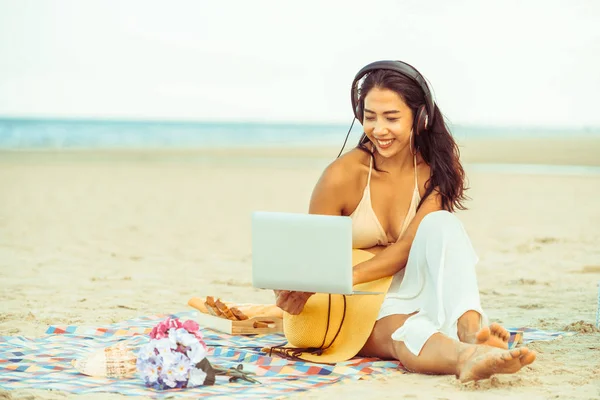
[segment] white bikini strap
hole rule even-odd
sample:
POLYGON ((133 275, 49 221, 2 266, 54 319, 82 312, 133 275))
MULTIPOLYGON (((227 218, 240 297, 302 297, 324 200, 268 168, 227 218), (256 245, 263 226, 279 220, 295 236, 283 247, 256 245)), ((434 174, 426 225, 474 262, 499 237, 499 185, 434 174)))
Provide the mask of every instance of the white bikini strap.
POLYGON ((417 168, 416 155, 415 153, 413 160, 414 158, 414 172, 415 188, 418 188, 417 173, 417 168))
POLYGON ((370 185, 370 181, 372 169, 373 157, 372 155, 370 158, 370 163, 368 176, 367 187, 371 186, 370 185))

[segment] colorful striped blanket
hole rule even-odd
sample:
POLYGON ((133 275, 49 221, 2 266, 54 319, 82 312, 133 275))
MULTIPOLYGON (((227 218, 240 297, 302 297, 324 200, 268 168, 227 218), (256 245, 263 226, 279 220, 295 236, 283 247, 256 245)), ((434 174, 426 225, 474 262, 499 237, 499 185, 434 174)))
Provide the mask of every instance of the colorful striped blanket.
MULTIPOLYGON (((162 398, 167 396, 190 397, 220 396, 246 398, 281 398, 295 392, 306 391, 339 382, 361 379, 367 379, 384 374, 401 374, 405 372, 399 362, 360 358, 333 365, 327 365, 293 361, 276 357, 268 357, 259 350, 263 347, 285 343, 283 335, 232 336, 206 329, 202 332, 210 349, 209 356, 211 363, 228 368, 243 364, 244 370, 255 373, 261 384, 253 384, 241 381, 230 383, 226 381, 212 386, 164 391, 158 391, 145 387, 141 379, 111 379, 90 377, 79 373, 73 368, 71 361, 104 347, 125 341, 135 346, 145 343, 152 327, 168 316, 184 319, 194 319, 196 310, 172 315, 158 315, 138 318, 101 327, 69 326, 49 326, 44 337, 34 338, 19 336, 0 336, 0 387, 7 390, 24 389, 49 389, 75 393, 111 392, 126 395, 162 398)), ((536 340, 551 340, 561 336, 571 336, 573 332, 551 332, 532 329, 511 329, 510 347, 536 340)))

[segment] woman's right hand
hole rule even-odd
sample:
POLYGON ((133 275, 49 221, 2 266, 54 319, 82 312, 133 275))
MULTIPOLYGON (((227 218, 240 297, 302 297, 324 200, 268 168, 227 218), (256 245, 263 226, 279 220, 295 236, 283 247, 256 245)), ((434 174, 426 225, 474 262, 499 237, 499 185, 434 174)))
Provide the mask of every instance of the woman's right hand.
POLYGON ((294 291, 280 290, 275 290, 276 300, 276 305, 284 311, 290 313, 288 314, 297 315, 301 313, 305 305, 308 300, 314 293, 308 292, 294 291))

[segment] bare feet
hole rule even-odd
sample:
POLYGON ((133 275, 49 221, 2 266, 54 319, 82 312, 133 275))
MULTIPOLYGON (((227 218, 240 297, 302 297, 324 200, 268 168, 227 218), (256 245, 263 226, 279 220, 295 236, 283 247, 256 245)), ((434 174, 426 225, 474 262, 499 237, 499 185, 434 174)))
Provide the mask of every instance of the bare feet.
POLYGON ((488 327, 484 327, 477 332, 475 336, 475 340, 474 344, 486 345, 503 349, 508 349, 508 342, 510 338, 510 334, 507 330, 497 323, 493 323, 488 327))
POLYGON ((461 382, 465 382, 490 378, 493 374, 508 374, 517 372, 523 367, 530 364, 535 360, 536 356, 535 352, 531 351, 527 348, 523 347, 511 350, 502 350, 488 346, 476 345, 462 351, 459 356, 458 377, 461 382))

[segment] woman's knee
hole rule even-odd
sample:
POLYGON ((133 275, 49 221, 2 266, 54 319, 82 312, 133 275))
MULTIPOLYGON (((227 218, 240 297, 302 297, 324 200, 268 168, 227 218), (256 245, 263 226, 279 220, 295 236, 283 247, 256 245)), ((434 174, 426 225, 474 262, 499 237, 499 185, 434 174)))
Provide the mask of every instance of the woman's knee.
POLYGON ((440 210, 427 214, 420 223, 418 228, 417 235, 428 241, 432 240, 436 241, 449 236, 454 237, 466 235, 463 225, 459 218, 454 214, 444 210, 440 210))
POLYGON ((459 228, 462 229, 462 223, 458 217, 455 214, 445 210, 440 210, 429 213, 425 216, 419 225, 419 229, 429 230, 430 229, 437 231, 449 229, 451 230, 459 228))
POLYGON ((459 267, 468 267, 477 263, 478 259, 476 254, 473 248, 469 237, 460 219, 454 214, 447 211, 435 211, 425 216, 421 222, 413 245, 419 244, 418 247, 424 254, 427 260, 427 265, 431 267, 440 265, 440 254, 444 252, 446 262, 451 265, 455 265, 459 267))

